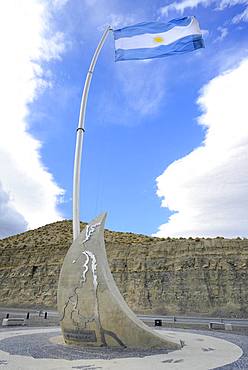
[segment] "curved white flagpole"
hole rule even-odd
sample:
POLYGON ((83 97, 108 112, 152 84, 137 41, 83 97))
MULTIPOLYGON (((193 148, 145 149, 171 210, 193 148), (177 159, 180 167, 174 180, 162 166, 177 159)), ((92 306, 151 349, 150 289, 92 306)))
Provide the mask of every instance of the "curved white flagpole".
POLYGON ((96 49, 91 62, 87 75, 84 86, 81 103, 80 110, 79 121, 77 131, 76 146, 75 153, 74 166, 73 189, 73 239, 76 239, 80 233, 80 210, 79 212, 80 204, 80 180, 81 160, 82 154, 83 138, 85 130, 84 128, 85 122, 85 116, 88 94, 94 68, 98 58, 100 52, 109 33, 112 29, 109 25, 103 34, 101 39, 96 49))

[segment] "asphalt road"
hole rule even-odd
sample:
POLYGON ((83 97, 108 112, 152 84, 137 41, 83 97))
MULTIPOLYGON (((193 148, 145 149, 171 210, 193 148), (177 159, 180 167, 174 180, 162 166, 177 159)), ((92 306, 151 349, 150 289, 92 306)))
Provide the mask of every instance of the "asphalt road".
MULTIPOLYGON (((171 323, 194 325, 207 325, 211 322, 218 323, 231 324, 238 327, 248 327, 248 319, 232 318, 210 317, 196 316, 198 317, 188 316, 175 316, 153 315, 137 315, 142 321, 147 322, 153 322, 158 319, 162 320, 163 323, 168 323, 173 324, 171 323)), ((16 316, 25 317, 28 311, 32 316, 39 316, 39 310, 35 309, 23 308, 14 308, 0 307, 0 311, 1 317, 6 317, 7 313, 11 316, 16 316)), ((54 310, 47 310, 43 309, 41 315, 43 315, 46 311, 48 318, 53 318, 55 321, 59 316, 58 312, 54 310)))

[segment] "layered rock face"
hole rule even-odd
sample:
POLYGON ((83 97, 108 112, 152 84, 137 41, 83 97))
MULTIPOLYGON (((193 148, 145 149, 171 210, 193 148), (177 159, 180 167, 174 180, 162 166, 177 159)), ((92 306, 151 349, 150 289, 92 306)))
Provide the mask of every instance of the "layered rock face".
MULTIPOLYGON (((163 239, 128 233, 113 232, 106 230, 105 235, 106 248, 110 267, 116 282, 123 296, 128 304, 134 311, 142 313, 179 314, 203 314, 248 317, 248 240, 215 238, 216 239, 163 239)), ((22 305, 56 307, 56 296, 59 273, 65 255, 72 241, 72 225, 70 221, 61 221, 15 236, 0 240, 0 305, 22 305)))

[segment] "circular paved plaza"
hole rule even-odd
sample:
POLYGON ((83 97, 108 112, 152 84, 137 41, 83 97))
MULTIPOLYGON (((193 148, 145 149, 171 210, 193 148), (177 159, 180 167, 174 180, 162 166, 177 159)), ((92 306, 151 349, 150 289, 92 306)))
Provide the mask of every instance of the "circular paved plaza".
POLYGON ((34 329, 20 328, 1 329, 0 334, 0 369, 13 370, 55 370, 73 369, 94 370, 98 369, 109 370, 149 370, 154 369, 158 370, 167 369, 193 370, 221 369, 225 370, 236 369, 248 369, 247 352, 248 354, 248 338, 244 336, 224 333, 194 332, 171 330, 160 330, 161 334, 165 333, 173 338, 180 338, 185 344, 181 350, 170 352, 161 350, 151 351, 120 349, 111 349, 105 348, 99 349, 85 349, 78 347, 73 347, 62 344, 60 327, 54 328, 38 328, 34 329))

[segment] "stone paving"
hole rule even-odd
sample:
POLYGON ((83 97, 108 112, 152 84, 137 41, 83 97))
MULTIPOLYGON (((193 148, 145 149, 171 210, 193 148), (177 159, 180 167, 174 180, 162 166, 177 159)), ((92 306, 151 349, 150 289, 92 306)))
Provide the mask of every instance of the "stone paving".
POLYGON ((153 369, 160 370, 164 369, 191 370, 224 369, 222 370, 239 369, 244 369, 248 370, 247 351, 248 353, 248 338, 243 336, 223 333, 213 333, 196 331, 193 333, 181 330, 161 330, 161 334, 165 333, 175 339, 178 338, 182 339, 186 344, 181 350, 172 352, 162 351, 152 351, 105 349, 84 349, 76 347, 69 347, 58 343, 58 339, 61 335, 60 328, 35 328, 37 329, 18 328, 0 329, 0 369, 11 370, 57 370, 73 369, 94 370, 98 369, 107 370, 149 370, 153 369), (242 354, 241 346, 245 352, 242 354))
POLYGON ((248 370, 248 336, 240 335, 236 335, 224 333, 215 333, 209 335, 214 335, 214 336, 228 341, 237 345, 242 349, 243 353, 241 357, 238 360, 231 364, 228 364, 224 366, 216 368, 215 370, 238 370, 236 369, 243 370, 248 370))
MULTIPOLYGON (((218 331, 214 331, 192 330, 187 330, 187 332, 190 332, 194 334, 201 334, 216 337, 214 338, 219 338, 230 342, 238 346, 242 349, 242 355, 239 359, 232 363, 220 367, 216 367, 215 370, 248 370, 248 336, 239 334, 239 335, 218 331)), ((180 332, 184 329, 176 329, 176 328, 172 330, 176 332, 180 332)))

